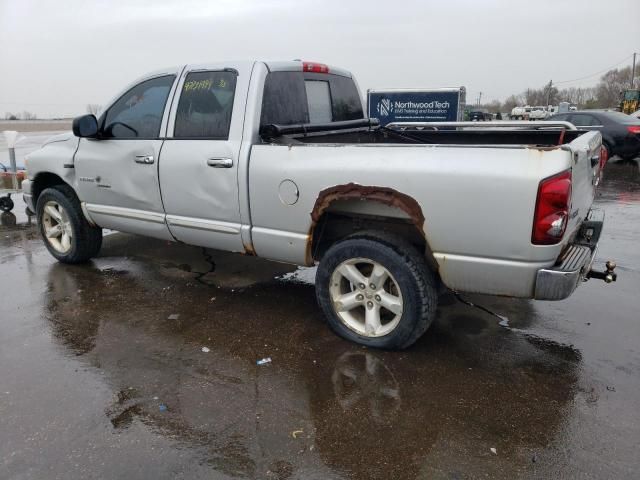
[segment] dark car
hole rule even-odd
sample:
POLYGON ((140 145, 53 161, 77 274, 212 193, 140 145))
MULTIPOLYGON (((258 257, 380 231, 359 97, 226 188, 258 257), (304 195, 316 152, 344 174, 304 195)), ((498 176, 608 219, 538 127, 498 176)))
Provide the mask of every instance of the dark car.
POLYGON ((597 130, 601 132, 603 139, 603 144, 607 150, 608 156, 618 155, 624 159, 632 159, 640 155, 640 120, 620 112, 612 111, 592 111, 586 110, 558 114, 551 116, 546 120, 567 121, 573 124, 580 130, 597 130))
POLYGON ((488 121, 492 120, 492 115, 489 113, 481 111, 472 111, 470 112, 469 113, 469 120, 472 121, 488 121))

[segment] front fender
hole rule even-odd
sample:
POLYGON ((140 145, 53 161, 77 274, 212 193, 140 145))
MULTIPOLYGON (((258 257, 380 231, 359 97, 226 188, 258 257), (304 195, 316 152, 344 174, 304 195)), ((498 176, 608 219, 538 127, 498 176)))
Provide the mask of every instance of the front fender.
POLYGON ((74 156, 79 144, 79 138, 74 136, 71 132, 51 137, 45 142, 41 148, 29 154, 25 157, 28 179, 33 181, 38 174, 46 172, 56 174, 72 185, 74 177, 73 171, 74 165, 74 156))

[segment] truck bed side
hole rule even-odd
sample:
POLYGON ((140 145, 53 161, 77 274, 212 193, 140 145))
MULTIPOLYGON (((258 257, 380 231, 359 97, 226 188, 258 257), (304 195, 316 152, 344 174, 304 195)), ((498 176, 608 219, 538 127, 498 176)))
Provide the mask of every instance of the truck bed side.
POLYGON ((276 145, 253 145, 250 162, 250 198, 253 245, 257 254, 277 260, 309 265, 309 246, 313 226, 312 213, 320 191, 352 183, 364 186, 389 188, 416 200, 424 218, 423 233, 443 281, 448 287, 459 290, 528 297, 533 295, 536 270, 553 265, 570 236, 569 232, 561 244, 540 247, 531 243, 531 230, 539 181, 570 168, 582 170, 576 179, 572 217, 567 232, 574 231, 588 212, 593 196, 593 189, 588 186, 592 176, 587 156, 598 141, 597 134, 587 133, 563 148, 550 149, 520 146, 484 146, 480 147, 447 145, 336 145, 322 144, 276 145), (293 205, 288 205, 282 198, 295 183, 299 197, 293 205))

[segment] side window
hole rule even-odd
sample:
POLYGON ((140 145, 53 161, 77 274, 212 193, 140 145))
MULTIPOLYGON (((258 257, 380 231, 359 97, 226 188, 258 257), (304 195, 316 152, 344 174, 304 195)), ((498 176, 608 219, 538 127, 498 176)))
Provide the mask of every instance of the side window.
POLYGON ((164 110, 168 95, 176 76, 171 75, 151 79, 138 84, 127 92, 111 106, 104 116, 102 122, 102 133, 105 138, 128 139, 134 138, 153 139, 158 138, 164 110))
POLYGON ((575 125, 576 126, 584 126, 583 120, 581 115, 574 114, 570 115, 570 116, 568 121, 575 125))
POLYGON ((595 126, 602 125, 602 121, 595 117, 590 115, 587 115, 588 118, 590 123, 587 125, 591 126, 595 126))
POLYGON ((224 140, 228 139, 236 85, 236 73, 229 71, 207 71, 205 72, 191 72, 186 76, 181 92, 176 115, 174 133, 174 138, 213 139, 224 140))
POLYGON ((576 126, 595 126, 600 124, 596 118, 590 115, 584 114, 573 114, 571 117, 571 122, 576 126))

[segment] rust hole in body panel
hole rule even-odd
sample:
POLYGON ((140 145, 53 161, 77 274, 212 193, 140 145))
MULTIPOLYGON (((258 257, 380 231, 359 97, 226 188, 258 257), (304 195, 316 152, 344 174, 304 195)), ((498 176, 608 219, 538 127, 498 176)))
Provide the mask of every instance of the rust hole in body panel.
POLYGON ((252 244, 248 243, 246 243, 242 246, 244 246, 244 250, 243 254, 249 256, 257 256, 257 255, 254 248, 252 244))
POLYGON ((552 151, 560 149, 560 145, 554 145, 550 146, 544 145, 531 145, 526 147, 527 149, 539 151, 543 152, 548 151, 552 151))
POLYGON ((388 187, 368 186, 352 183, 330 187, 321 191, 318 195, 310 215, 312 220, 308 235, 307 246, 305 254, 307 265, 312 265, 314 261, 314 237, 316 227, 324 214, 333 202, 340 200, 349 200, 358 199, 376 202, 400 209, 407 214, 410 223, 415 225, 425 241, 424 226, 425 220, 422 210, 416 200, 407 195, 388 187))
POLYGON ((371 186, 365 186, 353 183, 331 187, 321 191, 318 196, 311 213, 312 222, 312 228, 319 220, 328 207, 336 200, 355 199, 360 199, 374 201, 398 208, 404 211, 408 216, 412 222, 422 230, 423 229, 425 220, 421 209, 417 202, 409 196, 387 187, 371 186))

